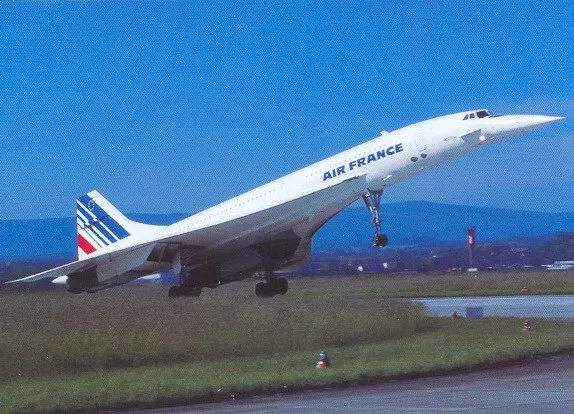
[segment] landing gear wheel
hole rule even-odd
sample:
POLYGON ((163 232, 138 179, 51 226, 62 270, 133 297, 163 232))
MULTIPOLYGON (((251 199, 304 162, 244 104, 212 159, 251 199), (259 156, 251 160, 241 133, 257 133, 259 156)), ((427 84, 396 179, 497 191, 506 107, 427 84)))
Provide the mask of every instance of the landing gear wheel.
POLYGON ((257 297, 265 298, 274 296, 278 294, 284 295, 288 290, 288 281, 284 278, 276 278, 273 273, 274 269, 274 264, 271 253, 271 245, 262 244, 254 247, 257 254, 261 260, 263 268, 265 272, 265 278, 266 282, 261 282, 256 285, 255 291, 257 297))
POLYGON ((183 285, 185 286, 171 286, 168 292, 168 296, 171 297, 196 297, 200 296, 201 292, 201 288, 194 287, 190 287, 183 285))
POLYGON ((386 234, 376 234, 373 240, 373 246, 380 247, 385 247, 388 243, 388 238, 386 234))
POLYGON ((288 289, 288 281, 284 278, 279 278, 277 279, 276 280, 276 292, 279 294, 283 295, 287 293, 288 289))
POLYGON ((259 282, 256 286, 256 296, 261 298, 265 298, 273 295, 268 294, 270 293, 269 284, 264 282, 259 282))
POLYGON ((193 287, 194 288, 186 288, 184 291, 184 296, 189 297, 199 297, 201 293, 201 288, 197 288, 193 287))
POLYGON ((274 296, 278 294, 284 295, 288 290, 288 281, 284 278, 277 279, 272 279, 268 282, 261 282, 256 285, 256 296, 263 298, 266 298, 274 296))
POLYGON ((180 287, 178 286, 171 286, 169 289, 168 293, 168 297, 177 297, 182 296, 181 293, 180 287))

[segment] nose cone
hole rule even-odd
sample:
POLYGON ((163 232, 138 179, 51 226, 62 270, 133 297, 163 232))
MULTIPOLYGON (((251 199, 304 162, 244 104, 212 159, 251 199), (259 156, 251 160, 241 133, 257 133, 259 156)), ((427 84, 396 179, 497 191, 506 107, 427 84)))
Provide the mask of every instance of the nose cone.
POLYGON ((564 119, 563 117, 548 116, 538 115, 521 115, 517 116, 516 123, 517 126, 523 133, 532 131, 540 128, 557 121, 564 119))
POLYGON ((485 118, 485 125, 483 128, 483 134, 490 137, 490 142, 495 142, 515 136, 524 134, 543 127, 560 120, 564 119, 563 117, 536 115, 504 115, 500 116, 485 118))

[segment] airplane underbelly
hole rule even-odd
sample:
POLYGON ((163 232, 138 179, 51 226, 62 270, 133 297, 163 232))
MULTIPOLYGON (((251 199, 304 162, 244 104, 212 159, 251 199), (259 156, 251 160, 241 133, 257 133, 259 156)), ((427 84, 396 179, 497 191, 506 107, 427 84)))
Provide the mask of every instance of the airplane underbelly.
MULTIPOLYGON (((186 266, 198 268, 212 262, 226 263, 230 257, 241 257, 240 261, 245 261, 245 268, 250 267, 250 255, 242 256, 244 251, 253 251, 253 247, 265 243, 280 243, 289 244, 293 239, 297 242, 285 256, 285 261, 288 262, 296 255, 295 250, 300 241, 309 238, 327 221, 340 211, 360 197, 366 189, 366 182, 364 176, 347 183, 337 185, 282 204, 264 211, 237 219, 227 223, 219 224, 210 231, 206 231, 204 239, 192 238, 183 242, 192 245, 199 245, 205 247, 200 251, 194 252, 186 261, 186 266)), ((229 268, 235 268, 236 264, 229 264, 229 268)), ((303 257, 296 260, 300 262, 306 259, 303 257)))

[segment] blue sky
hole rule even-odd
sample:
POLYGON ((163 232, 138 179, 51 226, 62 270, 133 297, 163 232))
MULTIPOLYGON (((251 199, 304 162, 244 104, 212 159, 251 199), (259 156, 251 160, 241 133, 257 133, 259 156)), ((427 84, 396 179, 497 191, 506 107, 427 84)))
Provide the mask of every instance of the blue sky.
POLYGON ((485 107, 497 113, 535 113, 566 116, 566 120, 531 135, 491 147, 388 189, 385 201, 419 200, 547 211, 574 211, 574 3, 568 2, 412 2, 225 2, 215 5, 204 2, 48 2, 0 3, 0 166, 0 219, 73 216, 75 198, 95 188, 126 212, 195 212, 378 135, 381 129, 391 130, 417 121, 447 113, 485 107))

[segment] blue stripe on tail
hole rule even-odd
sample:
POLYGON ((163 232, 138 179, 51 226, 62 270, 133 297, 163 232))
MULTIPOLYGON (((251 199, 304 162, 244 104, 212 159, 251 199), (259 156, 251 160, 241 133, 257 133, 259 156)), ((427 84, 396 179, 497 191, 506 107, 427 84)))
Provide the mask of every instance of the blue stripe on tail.
POLYGON ((111 236, 115 236, 116 239, 120 240, 130 236, 130 233, 115 220, 93 200, 88 195, 84 195, 78 199, 78 203, 87 211, 91 213, 91 214, 85 214, 87 219, 89 220, 88 225, 95 225, 106 237, 110 237, 110 243, 114 241, 111 236), (111 235, 98 223, 102 223, 113 233, 111 235), (96 217, 95 219, 90 215, 92 214, 96 217))
POLYGON ((107 245, 115 242, 120 239, 111 234, 107 229, 103 227, 100 221, 95 221, 82 204, 77 203, 77 208, 89 221, 86 223, 78 213, 78 218, 83 222, 86 227, 94 227, 99 230, 102 234, 107 240, 106 246, 107 245))

